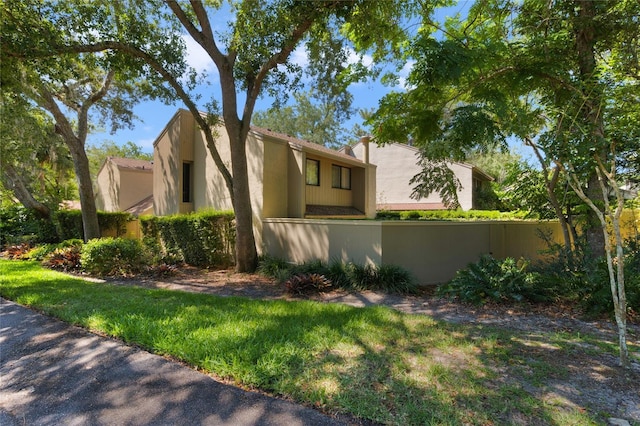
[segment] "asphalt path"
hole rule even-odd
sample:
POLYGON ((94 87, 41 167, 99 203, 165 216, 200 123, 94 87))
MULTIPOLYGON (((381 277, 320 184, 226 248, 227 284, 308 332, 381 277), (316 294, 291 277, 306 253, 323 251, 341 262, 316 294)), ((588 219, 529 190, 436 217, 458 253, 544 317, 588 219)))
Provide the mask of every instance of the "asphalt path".
POLYGON ((177 363, 111 339, 99 336, 0 298, 0 426, 25 425, 330 425, 347 424, 338 419, 326 416, 315 410, 261 394, 242 390, 219 382, 206 375, 177 363))

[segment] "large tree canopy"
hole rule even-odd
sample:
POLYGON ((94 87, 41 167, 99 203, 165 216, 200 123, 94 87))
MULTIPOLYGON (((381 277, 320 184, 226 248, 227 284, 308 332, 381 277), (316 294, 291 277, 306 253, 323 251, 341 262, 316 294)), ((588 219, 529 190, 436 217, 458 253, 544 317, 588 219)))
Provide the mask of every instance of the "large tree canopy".
MULTIPOLYGON (((199 1, 152 0, 144 2, 96 2, 69 1, 61 5, 47 2, 33 6, 57 31, 57 37, 30 42, 31 56, 88 52, 102 52, 106 59, 122 52, 142 70, 152 70, 165 81, 161 86, 180 97, 204 132, 209 151, 225 179, 236 214, 236 268, 241 271, 254 270, 257 261, 247 168, 246 142, 256 101, 260 95, 271 95, 279 102, 284 102, 283 96, 299 87, 303 70, 291 57, 296 48, 304 46, 308 61, 305 71, 311 76, 316 90, 342 108, 349 106, 344 90, 348 84, 367 75, 370 71, 360 63, 347 63, 346 59, 352 51, 369 52, 376 61, 390 55, 399 55, 407 37, 403 24, 404 18, 421 12, 430 2, 389 0, 307 1, 283 0, 266 2, 252 1, 199 1), (184 47, 183 36, 191 38, 203 48, 215 67, 220 87, 221 97, 212 96, 203 100, 211 114, 204 118, 199 112, 199 99, 188 91, 196 76, 186 72, 180 47, 184 47), (222 119, 230 141, 231 164, 229 168, 222 160, 218 152, 212 129, 218 117, 222 119)), ((26 26, 18 29, 23 32, 30 31, 26 26)))
POLYGON ((99 30, 86 24, 90 15, 95 25, 108 25, 109 21, 103 21, 109 14, 97 5, 80 2, 76 5, 71 2, 10 2, 2 4, 2 65, 3 75, 12 74, 12 89, 48 114, 55 123, 55 132, 61 136, 67 146, 73 162, 81 205, 85 240, 100 237, 92 181, 85 149, 86 140, 92 124, 109 125, 113 131, 124 126, 131 126, 134 117, 132 111, 133 104, 145 96, 168 96, 162 85, 157 88, 153 81, 145 78, 146 70, 141 68, 142 62, 138 62, 121 52, 60 52, 54 57, 56 47, 74 41, 82 40, 86 32, 94 34, 99 30))
MULTIPOLYGON (((606 254, 609 260, 612 291, 621 338, 621 360, 626 364, 624 279, 620 235, 607 235, 606 216, 615 224, 623 206, 617 184, 623 167, 633 176, 633 155, 640 150, 637 121, 640 95, 640 3, 634 0, 575 0, 558 2, 478 0, 470 8, 467 16, 450 18, 443 24, 426 20, 410 51, 416 62, 409 78, 411 90, 391 94, 383 99, 371 122, 379 142, 411 139, 422 149, 426 164, 450 159, 463 160, 472 149, 504 145, 508 137, 519 138, 534 149, 545 172, 549 196, 553 194, 553 178, 562 170, 574 190, 591 209, 594 221, 586 230, 593 254, 606 254), (610 191, 617 194, 615 204, 608 203, 610 191), (610 240, 618 243, 615 250, 609 246, 610 240), (617 272, 610 258, 617 257, 617 272)), ((425 191, 447 189, 427 181, 424 185, 425 191)), ((427 177, 439 176, 433 170, 427 177)))

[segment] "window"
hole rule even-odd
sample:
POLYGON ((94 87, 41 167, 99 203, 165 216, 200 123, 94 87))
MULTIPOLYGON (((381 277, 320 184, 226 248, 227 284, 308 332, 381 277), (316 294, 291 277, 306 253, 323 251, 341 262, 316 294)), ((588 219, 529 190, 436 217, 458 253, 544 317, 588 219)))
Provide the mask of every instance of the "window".
POLYGON ((351 170, 350 168, 334 165, 332 165, 332 187, 342 189, 351 189, 351 170))
POLYGON ((318 160, 308 159, 306 161, 306 184, 308 185, 319 186, 320 184, 319 173, 320 175, 320 164, 318 160))
POLYGON ((182 169, 182 202, 187 203, 192 202, 192 164, 188 162, 184 162, 182 169))

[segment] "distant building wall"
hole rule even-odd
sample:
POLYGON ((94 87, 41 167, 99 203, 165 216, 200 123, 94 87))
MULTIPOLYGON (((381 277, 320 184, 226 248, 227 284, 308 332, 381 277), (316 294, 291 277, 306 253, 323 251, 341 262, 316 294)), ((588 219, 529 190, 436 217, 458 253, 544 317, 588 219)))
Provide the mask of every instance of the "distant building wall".
POLYGON ((119 195, 121 190, 120 185, 121 185, 120 172, 117 166, 110 161, 106 161, 97 176, 96 181, 96 189, 95 196, 96 208, 101 211, 112 212, 120 211, 119 195))
MULTIPOLYGON (((418 164, 419 158, 417 149, 413 147, 396 143, 378 146, 374 143, 369 143, 369 155, 370 163, 377 166, 376 177, 376 203, 379 209, 392 208, 397 210, 424 209, 438 209, 445 208, 439 193, 433 193, 418 200, 411 197, 416 184, 409 184, 413 177, 419 174, 423 170, 418 164)), ((460 207, 464 210, 469 210, 473 208, 473 189, 472 166, 459 163, 450 163, 449 167, 454 173, 462 184, 462 188, 458 192, 460 207)), ((364 159, 364 146, 361 142, 350 148, 357 159, 364 159)))

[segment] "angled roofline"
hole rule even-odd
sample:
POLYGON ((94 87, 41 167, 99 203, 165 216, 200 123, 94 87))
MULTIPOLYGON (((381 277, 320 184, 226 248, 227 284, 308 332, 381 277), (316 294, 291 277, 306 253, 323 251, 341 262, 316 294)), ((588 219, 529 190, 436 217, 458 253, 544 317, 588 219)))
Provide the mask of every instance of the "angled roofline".
MULTIPOLYGON (((312 142, 296 138, 286 134, 273 131, 269 129, 251 125, 249 131, 255 135, 268 138, 288 144, 291 148, 325 157, 329 157, 337 161, 356 166, 363 166, 366 164, 363 161, 341 152, 323 146, 312 142)), ((171 125, 184 113, 191 114, 191 112, 183 108, 179 108, 157 136, 153 144, 154 150, 161 138, 168 130, 171 125)), ((200 111, 201 116, 206 116, 208 113, 200 111)), ((224 121, 220 118, 220 123, 224 126, 224 121)))
MULTIPOLYGON (((478 167, 468 163, 456 161, 446 161, 451 164, 456 164, 460 166, 468 168, 477 173, 487 180, 490 181, 496 180, 492 176, 488 175, 488 174, 478 167)), ((419 153, 419 149, 413 146, 404 143, 396 142, 391 142, 384 145, 395 145, 411 151, 415 154, 419 153)), ((357 141, 352 147, 354 147, 362 143, 361 141, 357 141)), ((342 147, 341 150, 343 150, 346 148, 342 147)))

